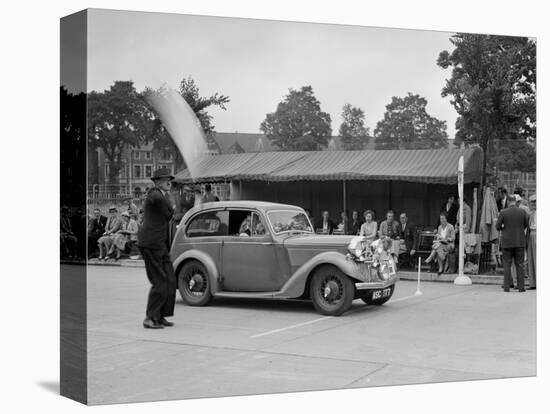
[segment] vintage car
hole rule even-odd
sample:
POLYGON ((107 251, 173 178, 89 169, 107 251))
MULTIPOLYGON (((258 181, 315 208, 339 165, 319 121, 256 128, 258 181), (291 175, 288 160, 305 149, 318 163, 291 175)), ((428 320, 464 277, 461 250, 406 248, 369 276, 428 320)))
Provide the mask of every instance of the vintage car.
POLYGON ((352 236, 316 235, 309 219, 303 209, 291 205, 254 201, 222 201, 203 204, 190 209, 181 220, 172 244, 171 255, 181 297, 186 304, 194 306, 206 306, 213 297, 237 298, 310 299, 318 312, 325 315, 340 315, 349 309, 353 300, 359 298, 368 304, 382 305, 392 296, 397 278, 395 270, 382 272, 382 265, 375 267, 365 254, 365 246, 352 236))

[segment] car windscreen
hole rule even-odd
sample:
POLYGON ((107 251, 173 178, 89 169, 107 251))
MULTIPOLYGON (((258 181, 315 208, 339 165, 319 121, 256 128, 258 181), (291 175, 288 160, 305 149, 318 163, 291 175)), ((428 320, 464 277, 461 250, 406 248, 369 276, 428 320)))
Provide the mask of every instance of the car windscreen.
POLYGON ((303 232, 313 232, 311 224, 306 214, 303 212, 295 210, 277 210, 275 211, 271 211, 267 213, 269 223, 274 233, 292 232, 296 231, 303 232))

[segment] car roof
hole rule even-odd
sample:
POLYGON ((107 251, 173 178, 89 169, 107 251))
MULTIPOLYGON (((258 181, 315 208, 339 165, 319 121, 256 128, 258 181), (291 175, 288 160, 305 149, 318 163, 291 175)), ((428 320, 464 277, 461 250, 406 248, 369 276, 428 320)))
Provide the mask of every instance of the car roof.
POLYGON ((252 200, 227 200, 225 201, 207 202, 194 207, 189 211, 190 213, 208 209, 217 208, 253 208, 265 211, 265 212, 274 210, 289 209, 302 209, 300 207, 293 205, 269 202, 252 200))

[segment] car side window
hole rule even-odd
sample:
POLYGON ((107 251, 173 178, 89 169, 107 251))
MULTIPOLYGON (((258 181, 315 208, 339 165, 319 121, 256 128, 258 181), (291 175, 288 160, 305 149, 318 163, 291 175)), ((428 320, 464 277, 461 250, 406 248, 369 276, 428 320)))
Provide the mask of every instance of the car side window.
POLYGON ((266 227, 258 213, 247 210, 230 210, 229 215, 229 230, 228 234, 231 236, 248 237, 260 237, 266 234, 266 227))
POLYGON ((196 237, 221 236, 226 236, 228 233, 228 211, 207 211, 192 218, 186 230, 186 235, 191 238, 196 237))

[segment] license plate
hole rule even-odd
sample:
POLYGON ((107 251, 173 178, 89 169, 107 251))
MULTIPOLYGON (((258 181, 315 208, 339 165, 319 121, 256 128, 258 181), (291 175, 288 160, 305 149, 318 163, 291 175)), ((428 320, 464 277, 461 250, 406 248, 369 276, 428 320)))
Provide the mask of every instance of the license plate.
POLYGON ((387 287, 389 288, 386 288, 378 290, 374 290, 372 293, 372 299, 379 299, 391 296, 392 291, 391 287, 387 287))

